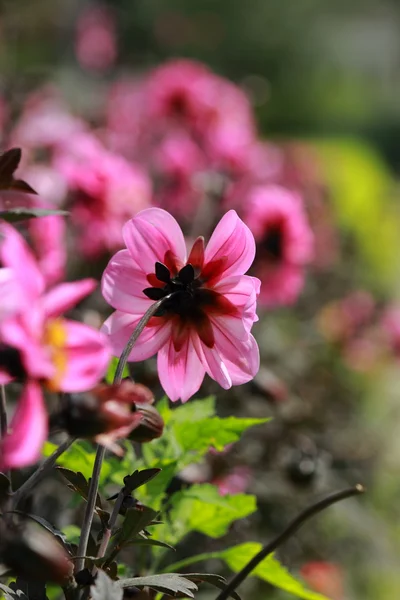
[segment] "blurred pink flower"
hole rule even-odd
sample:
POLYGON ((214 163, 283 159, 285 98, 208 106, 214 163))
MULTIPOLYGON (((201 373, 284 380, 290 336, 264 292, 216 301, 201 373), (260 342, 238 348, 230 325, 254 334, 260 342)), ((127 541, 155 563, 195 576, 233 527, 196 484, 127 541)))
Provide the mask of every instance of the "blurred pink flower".
POLYGON ((78 18, 75 43, 75 51, 78 61, 83 68, 95 71, 102 71, 106 70, 112 66, 116 59, 117 53, 116 30, 116 25, 113 13, 108 7, 100 5, 89 6, 85 9, 78 18))
MULTIPOLYGON (((78 302, 94 290, 97 282, 88 279, 77 282, 60 284, 45 294, 45 281, 31 252, 26 243, 16 230, 6 223, 0 223, 1 242, 0 249, 0 258, 3 265, 14 273, 18 288, 18 296, 22 296, 22 304, 18 312, 0 322, 0 337, 1 343, 0 362, 2 383, 16 378, 25 382, 28 387, 23 398, 39 421, 43 398, 38 400, 36 388, 28 385, 35 382, 43 384, 51 391, 75 392, 90 389, 95 386, 106 371, 110 356, 107 340, 103 334, 83 324, 62 318, 60 314, 69 310, 78 302)), ((37 431, 38 438, 37 445, 42 444, 47 430, 43 428, 37 431)), ((24 422, 17 431, 24 430, 28 425, 24 422)), ((6 435, 3 444, 8 444, 6 435)), ((21 302, 17 296, 16 303, 21 302)), ((21 444, 25 441, 21 438, 21 444)))
POLYGON ((305 265, 310 262, 313 256, 313 236, 301 200, 299 196, 279 186, 266 185, 252 188, 247 196, 245 205, 244 220, 254 235, 257 246, 257 258, 254 265, 254 271, 261 280, 260 302, 266 306, 273 306, 291 304, 296 300, 303 286, 304 274, 303 270, 305 265))
POLYGON ((400 306, 392 306, 387 308, 381 318, 380 325, 385 338, 387 347, 388 347, 389 351, 393 353, 395 357, 400 358, 400 306))
POLYGON ((251 472, 250 468, 243 465, 238 465, 233 467, 230 471, 217 476, 209 482, 216 485, 219 491, 220 495, 224 496, 225 495, 244 493, 248 487, 251 477, 251 472))
POLYGON ((52 87, 45 87, 30 95, 25 103, 23 111, 10 135, 10 145, 23 146, 25 161, 29 156, 29 151, 33 152, 38 149, 52 149, 63 143, 72 136, 87 129, 85 122, 70 113, 57 89, 52 87))
POLYGON ((65 178, 74 195, 71 208, 71 219, 76 227, 82 252, 89 257, 94 257, 105 251, 115 250, 123 246, 122 227, 126 220, 150 204, 151 192, 151 184, 145 172, 139 167, 126 161, 123 157, 115 155, 105 149, 97 139, 89 133, 76 136, 57 153, 54 160, 55 167, 65 178))
POLYGON ((339 566, 332 563, 321 561, 308 562, 301 568, 300 573, 301 575, 310 587, 317 592, 323 594, 332 600, 344 600, 344 589, 343 574, 341 569, 339 566))
POLYGON ((254 237, 234 211, 230 211, 220 220, 205 250, 203 238, 197 238, 187 259, 185 241, 179 225, 171 215, 162 209, 153 208, 141 212, 124 226, 123 234, 127 249, 119 252, 111 259, 103 275, 102 290, 105 298, 116 310, 104 324, 103 330, 109 335, 114 353, 120 355, 140 319, 153 302, 170 294, 175 293, 159 310, 158 314, 150 320, 129 357, 131 361, 145 360, 158 352, 158 369, 161 383, 171 400, 187 400, 199 389, 206 372, 225 389, 252 380, 259 367, 259 353, 257 343, 249 331, 257 317, 255 312, 259 281, 244 274, 252 264, 255 253, 254 237))
POLYGON ((5 471, 26 466, 35 463, 40 457, 42 447, 47 435, 48 425, 48 420, 47 413, 40 386, 37 382, 31 381, 26 384, 18 403, 17 408, 14 414, 7 435, 0 442, 0 470, 5 471))
POLYGON ((318 316, 318 324, 320 329, 324 335, 329 341, 342 343, 352 339, 368 326, 371 325, 376 313, 376 304, 372 295, 368 292, 364 290, 357 290, 344 298, 330 303, 323 308, 318 316))

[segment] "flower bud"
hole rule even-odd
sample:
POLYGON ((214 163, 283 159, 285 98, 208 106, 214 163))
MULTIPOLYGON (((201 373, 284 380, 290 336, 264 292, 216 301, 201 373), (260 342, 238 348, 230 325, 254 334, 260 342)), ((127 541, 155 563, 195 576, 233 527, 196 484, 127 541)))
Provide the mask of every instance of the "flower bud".
POLYGON ((148 404, 138 403, 136 406, 137 412, 141 414, 142 418, 138 426, 130 432, 129 439, 141 443, 148 442, 159 437, 163 434, 164 422, 161 416, 154 406, 148 404))
POLYGON ((65 585, 68 579, 72 577, 73 565, 67 552, 53 536, 40 526, 32 522, 26 522, 17 526, 8 527, 5 531, 1 531, 1 542, 0 553, 1 561, 9 567, 15 575, 29 581, 51 582, 61 585, 65 585))
POLYGON ((74 394, 66 396, 64 408, 55 418, 56 423, 68 431, 70 435, 92 439, 98 443, 106 446, 117 452, 118 450, 114 443, 117 439, 126 438, 132 430, 140 426, 141 422, 145 419, 144 413, 148 408, 151 415, 154 411, 156 416, 147 417, 151 428, 159 433, 146 434, 146 439, 152 439, 162 434, 163 422, 157 412, 151 405, 154 399, 150 390, 146 387, 125 379, 121 384, 115 385, 100 384, 89 393, 81 394, 74 394))

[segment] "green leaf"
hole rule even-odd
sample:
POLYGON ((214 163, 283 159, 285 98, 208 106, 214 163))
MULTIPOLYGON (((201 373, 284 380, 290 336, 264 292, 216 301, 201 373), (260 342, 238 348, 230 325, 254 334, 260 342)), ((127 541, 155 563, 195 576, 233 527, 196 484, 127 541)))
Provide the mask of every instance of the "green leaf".
POLYGON ((148 587, 153 590, 172 596, 176 596, 179 592, 190 598, 194 598, 192 591, 193 590, 197 591, 197 585, 182 575, 177 573, 169 573, 167 574, 161 574, 144 577, 138 577, 119 580, 118 584, 123 588, 131 587, 134 586, 140 588, 148 587))
POLYGON ((202 420, 215 415, 215 410, 216 400, 215 396, 210 396, 203 399, 190 402, 179 406, 172 411, 174 423, 185 422, 194 422, 202 420))
POLYGON ((149 525, 155 519, 157 512, 148 507, 144 506, 139 509, 135 508, 128 509, 127 511, 121 528, 114 538, 114 547, 117 546, 122 547, 128 542, 129 542, 149 525))
POLYGON ((14 223, 20 221, 32 218, 45 217, 45 216, 56 215, 65 216, 69 214, 67 211, 61 210, 47 210, 49 209, 34 208, 18 207, 8 210, 0 211, 0 218, 10 223, 14 223))
MULTIPOLYGON (((262 561, 254 570, 251 574, 269 583, 304 600, 327 600, 324 596, 306 589, 301 582, 295 579, 279 562, 275 557, 271 554, 262 561)), ((234 572, 240 571, 262 548, 262 544, 252 542, 241 544, 220 552, 219 555, 234 572)), ((214 552, 214 557, 218 554, 214 552)))
POLYGON ((189 461, 194 453, 198 459, 201 457, 212 447, 221 452, 228 445, 239 440, 243 432, 255 425, 266 423, 270 419, 256 419, 238 418, 233 417, 223 418, 215 417, 203 419, 191 423, 185 422, 177 422, 174 426, 174 431, 177 441, 180 445, 184 454, 189 454, 189 461))
POLYGON ((140 538, 140 537, 129 541, 129 542, 125 544, 126 546, 137 545, 147 545, 161 547, 171 550, 175 551, 174 547, 164 542, 155 539, 149 538, 140 538))
POLYGON ((134 471, 131 476, 130 474, 124 478, 125 489, 131 493, 138 488, 142 486, 151 480, 155 477, 160 473, 161 469, 157 468, 149 468, 151 469, 138 470, 134 471))
POLYGON ((123 596, 123 591, 118 583, 113 581, 101 570, 99 570, 94 584, 91 586, 90 591, 92 600, 122 600, 123 596))
MULTIPOLYGON (((106 381, 109 385, 113 384, 115 373, 119 362, 119 358, 117 357, 112 357, 107 372, 105 376, 106 381)), ((122 377, 123 378, 131 377, 130 376, 129 370, 127 365, 126 364, 123 370, 122 377)))
POLYGON ((174 545, 191 531, 197 531, 213 538, 218 538, 226 533, 232 523, 253 513, 256 509, 256 499, 253 495, 242 494, 221 496, 216 487, 209 484, 197 484, 188 489, 176 493, 171 497, 170 502, 173 508, 170 513, 170 523, 157 530, 156 535, 174 545))

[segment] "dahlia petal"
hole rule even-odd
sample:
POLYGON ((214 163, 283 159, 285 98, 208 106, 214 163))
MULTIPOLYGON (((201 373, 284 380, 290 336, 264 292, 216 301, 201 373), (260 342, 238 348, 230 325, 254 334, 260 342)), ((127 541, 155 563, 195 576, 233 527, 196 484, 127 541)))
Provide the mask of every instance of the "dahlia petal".
POLYGON ((45 295, 43 302, 43 306, 46 317, 57 317, 71 309, 84 298, 93 292, 97 285, 97 281, 93 279, 88 278, 77 282, 65 283, 58 285, 45 295))
POLYGON ((204 243, 204 237, 200 236, 195 241, 193 245, 187 261, 189 263, 197 270, 201 270, 203 266, 204 262, 204 254, 205 250, 204 243))
POLYGON ((0 321, 16 313, 23 303, 23 299, 15 274, 11 268, 0 268, 0 292, 1 296, 0 317, 0 321))
POLYGON ((247 382, 253 379, 258 372, 260 363, 259 350, 257 343, 253 335, 249 335, 247 341, 238 341, 234 344, 230 343, 228 339, 221 330, 215 328, 216 346, 230 376, 233 385, 239 385, 247 382))
POLYGON ((24 292, 24 300, 29 303, 41 296, 45 286, 44 278, 40 272, 36 261, 28 245, 19 233, 11 226, 4 222, 0 224, 0 234, 1 238, 0 251, 0 258, 3 266, 11 268, 15 274, 19 284, 24 292))
POLYGON ((250 268, 255 256, 255 243, 253 235, 249 229, 238 216, 234 210, 229 210, 222 218, 216 227, 207 245, 205 252, 205 265, 210 262, 226 257, 226 259, 219 269, 216 278, 226 277, 236 275, 242 275, 250 268))
POLYGON ((33 464, 39 459, 42 447, 47 437, 48 425, 47 413, 40 386, 34 382, 29 382, 25 387, 20 398, 10 426, 10 431, 0 443, 0 470, 4 470, 24 467, 33 464))
POLYGON ((106 336, 100 332, 82 323, 67 320, 63 320, 63 326, 65 327, 66 337, 65 347, 62 349, 65 354, 65 362, 64 369, 61 371, 58 384, 60 390, 66 392, 78 392, 88 390, 95 386, 104 375, 107 369, 111 356, 109 345, 106 336))
POLYGON ((204 345, 197 336, 193 336, 192 338, 198 358, 210 377, 219 383, 223 389, 228 389, 233 385, 227 369, 221 358, 219 353, 216 348, 211 349, 204 345))
POLYGON ((242 338, 240 323, 241 322, 248 334, 254 322, 258 320, 256 313, 256 305, 257 297, 259 293, 261 284, 260 280, 254 277, 244 275, 231 277, 218 282, 214 287, 214 290, 225 297, 232 305, 236 306, 239 311, 239 315, 233 315, 231 318, 232 327, 236 324, 236 331, 235 335, 239 338, 242 338), (234 322, 233 316, 236 320, 234 322))
POLYGON ((115 254, 108 264, 103 274, 101 285, 104 298, 110 305, 120 311, 136 315, 145 313, 152 303, 152 301, 142 293, 149 285, 145 274, 136 267, 128 250, 121 250, 115 254))
MULTIPOLYGON (((0 328, 2 341, 7 345, 19 350, 21 354, 24 369, 26 370, 28 376, 37 379, 46 379, 52 376, 54 372, 54 367, 45 349, 37 340, 36 336, 32 334, 20 318, 17 317, 8 319, 1 324, 0 328)), ((35 315, 33 310, 30 316, 34 319, 35 315)))
POLYGON ((158 360, 157 364, 161 385, 172 402, 181 399, 183 403, 186 401, 199 390, 205 374, 205 368, 199 361, 198 356, 193 346, 192 340, 189 334, 185 342, 179 351, 175 350, 172 340, 165 344, 158 354, 158 360))
MULTIPOLYGON (((161 321, 160 325, 146 327, 140 335, 128 359, 130 362, 141 361, 151 357, 156 354, 159 350, 167 341, 171 334, 171 324, 167 322, 161 321)), ((116 356, 120 356, 139 321, 140 317, 116 311, 103 323, 102 331, 109 336, 113 354, 116 356)))
POLYGON ((123 231, 124 240, 129 251, 134 260, 146 274, 154 271, 156 261, 157 262, 165 263, 165 255, 168 251, 184 262, 186 261, 186 247, 184 238, 181 230, 176 220, 167 212, 162 209, 156 208, 149 208, 140 212, 124 226, 123 231))

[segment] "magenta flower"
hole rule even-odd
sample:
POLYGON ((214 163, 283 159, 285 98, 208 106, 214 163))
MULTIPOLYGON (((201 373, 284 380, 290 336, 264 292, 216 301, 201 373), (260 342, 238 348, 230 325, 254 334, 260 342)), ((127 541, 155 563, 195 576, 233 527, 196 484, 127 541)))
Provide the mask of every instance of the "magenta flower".
POLYGON ((254 268, 255 272, 261 280, 260 302, 267 306, 285 305, 293 303, 297 298, 303 286, 304 280, 304 268, 311 260, 313 256, 313 236, 300 197, 296 194, 278 186, 270 185, 253 187, 248 195, 244 217, 246 223, 254 235, 257 245, 257 258, 254 268))
POLYGON ((66 179, 73 194, 71 212, 71 218, 77 229, 81 250, 87 257, 94 257, 107 250, 115 251, 123 245, 121 233, 122 227, 128 218, 150 205, 151 191, 150 181, 142 169, 128 162, 122 157, 108 152, 93 135, 87 133, 78 135, 63 146, 55 156, 54 166, 66 179))
POLYGON ((127 249, 119 251, 110 261, 103 275, 102 288, 104 297, 116 310, 104 324, 103 330, 109 335, 114 353, 120 355, 139 320, 154 301, 175 293, 149 322, 129 356, 130 361, 145 360, 158 352, 158 367, 161 383, 171 400, 187 400, 198 390, 206 372, 225 389, 252 380, 259 367, 259 355, 257 343, 249 331, 257 318, 255 310, 259 284, 257 279, 244 275, 253 261, 255 253, 254 237, 234 211, 228 212, 218 224, 206 248, 202 237, 196 240, 187 259, 185 242, 181 229, 173 217, 163 209, 151 208, 141 212, 124 226, 123 234, 127 249))
POLYGON ((78 392, 88 390, 95 386, 106 371, 110 356, 107 340, 103 334, 83 324, 62 318, 62 313, 70 309, 79 301, 92 292, 97 282, 87 279, 77 282, 60 284, 45 294, 45 281, 30 250, 21 236, 8 224, 0 223, 0 258, 3 265, 13 273, 18 311, 0 322, 0 370, 2 383, 15 379, 24 381, 26 385, 8 436, 0 444, 0 464, 7 460, 8 448, 12 448, 14 455, 23 457, 18 465, 14 461, 13 466, 23 466, 35 461, 47 434, 47 426, 43 426, 45 410, 40 384, 51 391, 78 392), (35 440, 35 444, 24 444, 31 433, 35 440), (18 442, 28 449, 18 453, 18 442))
POLYGON ((43 444, 47 436, 48 424, 46 407, 44 403, 41 389, 39 384, 32 381, 26 385, 20 398, 10 426, 8 434, 0 441, 0 470, 4 471, 15 468, 20 468, 36 462, 40 457, 43 444))

